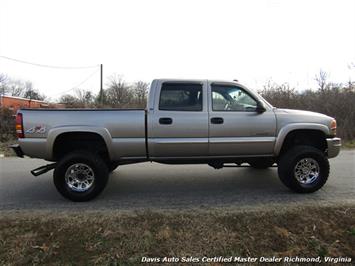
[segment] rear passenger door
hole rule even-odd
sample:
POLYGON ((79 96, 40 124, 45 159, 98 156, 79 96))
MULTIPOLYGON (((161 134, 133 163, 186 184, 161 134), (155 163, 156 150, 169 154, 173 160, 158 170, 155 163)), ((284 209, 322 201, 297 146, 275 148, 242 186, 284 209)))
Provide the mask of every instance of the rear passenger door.
POLYGON ((204 156, 208 155, 208 122, 207 99, 207 81, 186 81, 182 82, 170 81, 160 81, 155 90, 154 103, 154 108, 148 109, 148 147, 150 158, 169 157, 174 158, 204 156))

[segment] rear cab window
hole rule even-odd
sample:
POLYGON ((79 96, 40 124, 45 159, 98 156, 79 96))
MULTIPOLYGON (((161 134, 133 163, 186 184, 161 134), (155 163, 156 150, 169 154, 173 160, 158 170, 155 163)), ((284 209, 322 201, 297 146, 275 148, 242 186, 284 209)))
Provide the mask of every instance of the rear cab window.
POLYGON ((166 82, 162 84, 159 101, 159 110, 180 111, 202 111, 202 88, 203 88, 202 84, 194 83, 174 83, 166 82))

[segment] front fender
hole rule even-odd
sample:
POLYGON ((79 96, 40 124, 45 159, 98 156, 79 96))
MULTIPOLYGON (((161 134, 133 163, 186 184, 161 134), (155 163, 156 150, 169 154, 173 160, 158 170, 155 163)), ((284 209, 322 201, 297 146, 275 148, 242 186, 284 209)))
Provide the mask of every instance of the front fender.
POLYGON ((82 126, 63 126, 55 128, 50 129, 48 132, 46 149, 46 153, 49 160, 53 158, 53 149, 56 138, 60 135, 64 133, 84 132, 91 133, 95 133, 101 136, 103 139, 106 145, 109 155, 110 159, 112 156, 112 138, 109 132, 106 128, 91 126, 84 126, 80 125, 82 126))
POLYGON ((329 128, 326 126, 322 124, 310 123, 290 123, 292 124, 288 124, 280 129, 277 137, 276 140, 274 148, 274 156, 278 156, 280 152, 285 139, 287 135, 291 132, 295 130, 318 130, 323 132, 326 136, 331 134, 330 133, 329 128))

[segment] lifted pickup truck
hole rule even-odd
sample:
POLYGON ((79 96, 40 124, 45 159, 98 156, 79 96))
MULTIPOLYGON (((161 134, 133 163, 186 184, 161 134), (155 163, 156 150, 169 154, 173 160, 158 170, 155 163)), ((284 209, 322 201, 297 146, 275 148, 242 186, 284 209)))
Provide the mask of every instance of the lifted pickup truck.
POLYGON ((179 80, 159 79, 152 82, 146 109, 119 110, 114 109, 22 109, 17 112, 16 128, 20 144, 12 146, 19 157, 25 155, 35 158, 40 158, 54 162, 31 171, 35 176, 54 169, 54 183, 58 191, 65 197, 74 201, 86 201, 95 197, 105 188, 110 172, 120 165, 149 161, 171 164, 208 164, 216 169, 232 165, 238 167, 245 163, 255 168, 267 168, 277 163, 280 180, 291 190, 302 193, 314 192, 319 189, 326 183, 329 173, 329 159, 338 155, 342 141, 336 137, 336 120, 320 113, 275 108, 259 95, 236 82, 203 80, 179 80))

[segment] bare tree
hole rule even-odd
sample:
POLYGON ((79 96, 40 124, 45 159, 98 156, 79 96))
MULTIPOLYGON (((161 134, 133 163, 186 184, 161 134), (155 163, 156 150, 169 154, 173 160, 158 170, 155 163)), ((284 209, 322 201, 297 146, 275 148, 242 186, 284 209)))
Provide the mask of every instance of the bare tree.
POLYGON ((108 87, 105 93, 106 94, 106 98, 107 104, 113 107, 127 107, 132 99, 134 97, 130 88, 125 82, 122 77, 122 76, 115 74, 110 77, 107 85, 108 87))
POLYGON ((149 85, 148 83, 142 81, 138 81, 136 82, 135 82, 132 88, 135 100, 139 108, 140 107, 144 107, 145 103, 146 105, 147 96, 149 85))
POLYGON ((69 94, 68 94, 61 96, 59 100, 59 103, 63 104, 67 107, 74 108, 82 107, 78 105, 80 104, 79 103, 77 98, 76 97, 69 94))
POLYGON ((16 79, 9 79, 9 81, 7 87, 7 93, 11 96, 19 97, 23 97, 25 90, 25 85, 23 81, 16 79))
POLYGON ((33 88, 32 82, 28 81, 26 81, 24 85, 24 90, 23 97, 26 98, 36 100, 40 100, 42 101, 46 99, 45 95, 39 94, 41 93, 37 90, 33 88))
POLYGON ((324 91, 328 86, 328 77, 329 77, 328 73, 322 70, 320 70, 319 74, 315 76, 315 80, 317 81, 320 91, 324 91))
POLYGON ((7 93, 7 87, 8 79, 7 75, 0 73, 0 96, 6 95, 4 94, 7 93))
POLYGON ((84 90, 80 89, 77 89, 74 96, 69 94, 64 95, 60 97, 59 102, 67 107, 72 108, 85 108, 94 107, 95 101, 95 97, 91 91, 84 90))
POLYGON ((0 73, 0 88, 6 87, 7 84, 9 79, 8 80, 8 76, 6 74, 0 73))
POLYGON ((88 107, 92 106, 94 102, 94 98, 95 98, 92 92, 87 90, 77 89, 76 92, 76 97, 79 103, 84 107, 88 107))
POLYGON ((6 83, 8 80, 8 78, 6 74, 0 73, 0 85, 2 85, 6 84, 6 83))
MULTIPOLYGON (((349 79, 348 84, 348 88, 351 92, 351 90, 355 91, 355 81, 352 80, 350 76, 349 79)), ((354 62, 350 62, 352 63, 348 64, 348 68, 351 70, 355 71, 355 64, 354 62)))
POLYGON ((290 108, 294 107, 295 103, 296 93, 295 88, 292 88, 288 83, 278 84, 270 80, 264 85, 264 90, 258 92, 262 95, 262 96, 269 100, 271 100, 272 104, 273 104, 278 107, 286 107, 290 108))

